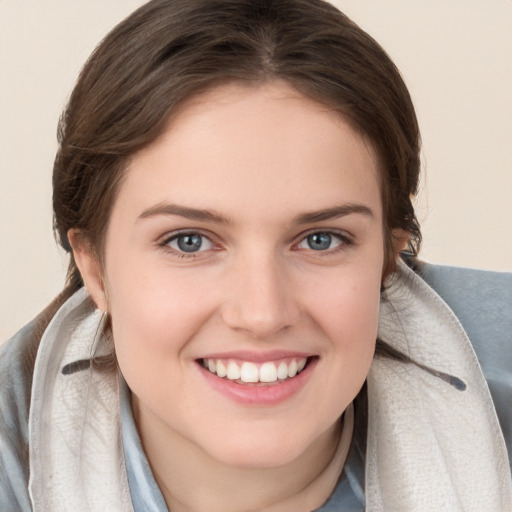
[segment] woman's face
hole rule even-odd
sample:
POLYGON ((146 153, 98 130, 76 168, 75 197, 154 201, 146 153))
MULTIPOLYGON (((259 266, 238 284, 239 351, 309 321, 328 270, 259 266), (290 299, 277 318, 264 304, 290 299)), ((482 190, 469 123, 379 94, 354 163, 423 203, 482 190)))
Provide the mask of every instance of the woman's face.
POLYGON ((110 311, 118 363, 133 394, 136 416, 146 431, 182 440, 216 460, 241 467, 273 467, 295 460, 318 440, 332 432, 340 415, 359 391, 370 367, 376 337, 383 258, 382 206, 380 197, 377 160, 373 150, 340 116, 280 83, 253 88, 238 86, 223 87, 189 101, 171 121, 162 137, 132 159, 112 212, 106 238, 104 276, 105 290, 95 278, 85 278, 98 305, 110 311))

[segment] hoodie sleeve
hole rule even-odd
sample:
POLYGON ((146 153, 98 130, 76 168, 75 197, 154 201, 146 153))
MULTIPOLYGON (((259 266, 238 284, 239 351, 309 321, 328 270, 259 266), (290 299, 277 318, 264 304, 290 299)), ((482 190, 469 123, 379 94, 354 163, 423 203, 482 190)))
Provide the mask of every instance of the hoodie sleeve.
POLYGON ((34 355, 30 346, 32 336, 33 324, 29 324, 8 341, 0 346, 0 503, 4 511, 14 511, 27 512, 32 510, 28 490, 29 469, 28 456, 29 451, 28 442, 28 415, 29 411, 34 355))
POLYGON ((441 297, 448 305, 460 321, 470 340, 480 363, 484 375, 487 381, 507 447, 512 467, 512 381, 512 273, 488 271, 420 263, 419 274, 441 297))

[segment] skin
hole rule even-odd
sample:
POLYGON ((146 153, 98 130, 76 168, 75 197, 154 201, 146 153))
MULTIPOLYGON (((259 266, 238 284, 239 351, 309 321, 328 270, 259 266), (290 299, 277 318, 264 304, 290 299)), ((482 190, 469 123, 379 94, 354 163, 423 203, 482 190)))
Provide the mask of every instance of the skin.
MULTIPOLYGON (((75 256, 88 289, 99 308, 111 313, 116 353, 123 374, 133 394, 134 415, 147 456, 170 509, 177 510, 211 511, 274 510, 270 507, 299 493, 327 467, 338 442, 338 419, 364 383, 371 364, 376 336, 383 263, 383 236, 378 161, 372 147, 337 114, 279 82, 251 88, 231 84, 189 100, 171 120, 163 136, 131 160, 108 224, 103 269, 76 232, 69 232, 75 256), (197 361, 202 357, 242 350, 258 354, 276 350, 299 351, 316 356, 306 383, 287 400, 266 406, 239 403, 212 388, 197 361), (180 254, 176 233, 181 230, 203 234, 201 251, 180 254), (312 250, 306 237, 312 233, 331 233, 331 245, 325 250, 312 250), (176 206, 214 213, 212 217, 191 219, 177 213, 176 206), (339 208, 322 219, 301 219, 305 214, 339 208)), ((308 497, 319 507, 329 495, 308 497)))

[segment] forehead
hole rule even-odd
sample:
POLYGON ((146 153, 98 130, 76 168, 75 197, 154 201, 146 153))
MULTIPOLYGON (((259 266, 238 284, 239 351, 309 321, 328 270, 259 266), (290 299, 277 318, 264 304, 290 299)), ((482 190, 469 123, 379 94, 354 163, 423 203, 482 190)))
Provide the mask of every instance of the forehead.
POLYGON ((284 83, 273 83, 256 87, 227 85, 194 97, 183 103, 169 122, 163 134, 152 144, 134 156, 127 170, 120 197, 129 194, 131 203, 145 208, 147 202, 170 201, 186 204, 193 199, 200 207, 225 208, 256 207, 273 203, 275 207, 289 204, 294 207, 305 201, 304 209, 324 208, 328 202, 335 204, 359 200, 380 204, 379 182, 377 157, 373 148, 342 116, 323 104, 308 99, 284 83))

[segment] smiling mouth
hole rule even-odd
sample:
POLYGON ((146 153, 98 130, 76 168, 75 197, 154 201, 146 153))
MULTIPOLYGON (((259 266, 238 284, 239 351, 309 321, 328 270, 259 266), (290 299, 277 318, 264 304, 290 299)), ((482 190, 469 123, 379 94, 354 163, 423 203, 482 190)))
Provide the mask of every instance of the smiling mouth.
POLYGON ((261 363, 256 363, 248 361, 242 361, 215 359, 204 358, 197 361, 207 370, 218 377, 240 384, 266 385, 278 384, 294 378, 306 368, 313 357, 293 357, 275 361, 269 361, 261 363))

